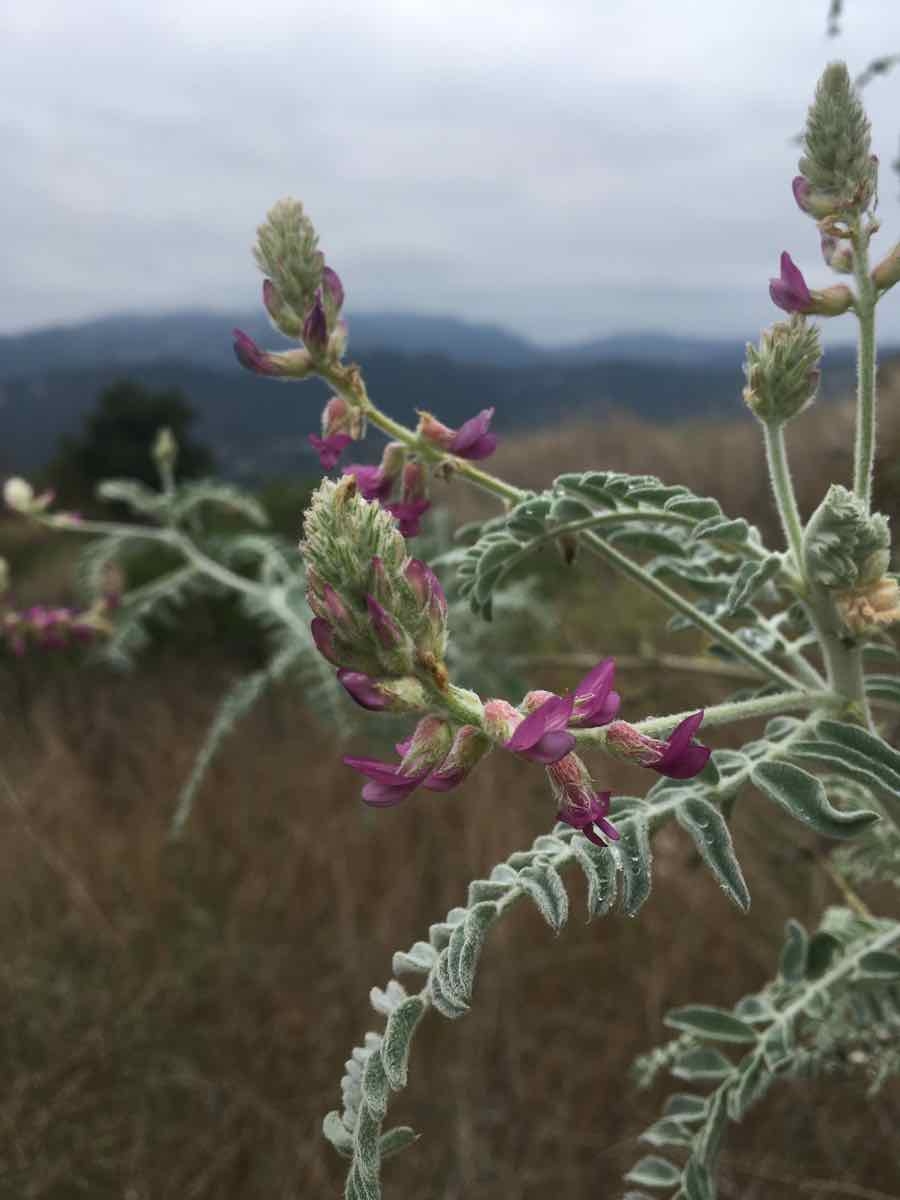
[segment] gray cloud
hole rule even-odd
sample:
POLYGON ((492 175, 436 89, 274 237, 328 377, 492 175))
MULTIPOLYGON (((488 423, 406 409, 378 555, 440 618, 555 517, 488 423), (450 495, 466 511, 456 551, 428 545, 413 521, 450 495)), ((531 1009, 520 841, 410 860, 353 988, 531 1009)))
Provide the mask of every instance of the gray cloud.
MULTIPOLYGON (((792 144, 823 63, 841 54, 858 70, 876 54, 900 48, 900 11, 875 0, 854 0, 838 43, 824 38, 825 0, 724 5, 713 0, 565 0, 457 0, 451 5, 407 1, 159 0, 122 5, 120 0, 33 0, 0 17, 0 66, 7 96, 0 129, 5 175, 4 293, 0 302, 0 328, 7 330, 118 310, 149 310, 195 305, 236 309, 256 304, 259 284, 247 252, 255 226, 278 195, 300 195, 316 222, 326 251, 345 279, 352 309, 409 308, 495 320, 546 341, 638 328, 745 335, 773 318, 765 287, 781 249, 790 248, 814 285, 826 282, 812 224, 794 208, 788 189, 798 150, 792 144)), ((875 82, 866 93, 882 163, 897 155, 899 75, 875 82)), ((896 177, 884 170, 883 243, 900 235, 896 177)))

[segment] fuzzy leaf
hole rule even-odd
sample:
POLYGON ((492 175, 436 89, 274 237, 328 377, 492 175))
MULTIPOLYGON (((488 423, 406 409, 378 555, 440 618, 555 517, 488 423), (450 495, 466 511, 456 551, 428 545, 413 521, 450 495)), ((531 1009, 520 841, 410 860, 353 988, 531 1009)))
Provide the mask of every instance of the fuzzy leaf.
POLYGON ((608 849, 596 846, 583 837, 576 837, 571 844, 571 849, 585 876, 588 884, 587 910, 589 918, 604 915, 609 912, 615 902, 617 867, 616 861, 608 849))
POLYGON ((628 1181, 652 1188, 670 1188, 675 1186, 680 1182, 681 1172, 673 1164, 658 1156, 647 1156, 635 1165, 624 1178, 628 1181))
POLYGON ((525 867, 519 872, 518 883, 534 902, 544 918, 554 931, 558 933, 565 924, 568 917, 568 897, 562 880, 555 868, 546 863, 525 867))
POLYGON ((733 616, 742 605, 749 603, 762 588, 777 574, 781 567, 782 560, 780 554, 773 554, 761 561, 748 561, 742 564, 733 582, 725 600, 724 615, 733 616))
POLYGON ((620 841, 615 845, 615 851, 622 866, 623 876, 622 909, 628 916, 635 916, 650 894, 652 858, 648 825, 646 819, 634 819, 622 825, 620 841))
POLYGON ((395 975, 406 974, 420 974, 427 975, 431 970, 437 958, 437 952, 430 944, 421 941, 415 943, 408 952, 397 952, 393 955, 392 964, 392 970, 395 975))
POLYGON ((392 1013, 387 1022, 381 1049, 381 1055, 386 1077, 392 1090, 398 1090, 406 1086, 408 1060, 412 1036, 426 1009, 426 1002, 419 996, 409 996, 392 1013))
POLYGON ((688 1129, 676 1120, 664 1118, 648 1128, 640 1135, 640 1139, 655 1147, 675 1146, 680 1147, 690 1146, 692 1141, 692 1135, 688 1129))
POLYGON ((865 976, 880 979, 900 979, 900 954, 884 951, 873 951, 863 956, 859 961, 859 973, 865 976))
POLYGON ((380 1054, 374 1053, 368 1058, 363 1072, 362 1085, 362 1095, 364 1103, 379 1120, 383 1118, 387 1111, 389 1088, 385 1067, 380 1054))
POLYGON ((685 1168, 683 1189, 686 1200, 713 1200, 715 1191, 711 1173, 695 1156, 691 1156, 685 1168))
POLYGON ((353 1138, 342 1122, 340 1113, 334 1110, 329 1112, 323 1120, 322 1131, 324 1136, 343 1157, 351 1157, 353 1149, 353 1138))
POLYGON ((711 1040, 733 1043, 756 1043, 757 1036, 753 1028, 728 1011, 713 1006, 697 1005, 689 1005, 672 1010, 665 1015, 664 1022, 667 1026, 711 1040))
POLYGON ((705 1047, 698 1047, 687 1051, 676 1059, 671 1072, 675 1077, 688 1081, 720 1081, 728 1077, 734 1069, 733 1063, 717 1050, 705 1047))
POLYGON ((379 1142, 380 1158, 385 1160, 399 1153, 417 1141, 419 1137, 412 1128, 405 1126, 397 1126, 381 1135, 379 1142))
POLYGON ((702 1120, 706 1115, 707 1102, 705 1098, 691 1093, 673 1093, 668 1098, 663 1109, 664 1115, 682 1122, 691 1122, 702 1120))
POLYGON ((740 1065, 740 1074, 736 1084, 728 1091, 728 1114, 732 1121, 739 1122, 752 1105, 762 1096, 771 1084, 773 1077, 767 1069, 764 1059, 760 1056, 751 1056, 740 1065))
POLYGON ((762 762, 752 771, 751 779, 767 796, 791 815, 825 836, 844 839, 855 836, 880 818, 877 813, 865 810, 849 812, 834 808, 829 802, 821 781, 799 768, 785 762, 762 762))
POLYGON ((748 911, 750 904, 750 895, 734 850, 729 828, 721 812, 705 799, 697 798, 685 801, 676 811, 677 821, 691 836, 701 856, 729 898, 744 911, 748 911))
POLYGON ((808 938, 804 927, 798 922, 792 918, 787 921, 785 931, 785 940, 780 957, 779 972, 783 979, 791 983, 795 983, 802 979, 806 973, 808 946, 808 938))

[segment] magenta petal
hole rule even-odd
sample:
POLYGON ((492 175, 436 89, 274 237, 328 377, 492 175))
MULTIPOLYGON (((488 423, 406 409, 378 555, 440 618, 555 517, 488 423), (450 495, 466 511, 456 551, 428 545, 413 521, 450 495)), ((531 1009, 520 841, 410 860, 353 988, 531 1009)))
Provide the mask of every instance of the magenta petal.
POLYGON ((679 780, 692 778, 701 773, 705 767, 711 754, 711 748, 698 744, 686 746, 677 759, 668 764, 663 761, 650 767, 654 770, 670 778, 679 780))
POLYGON ((479 438, 471 447, 457 455, 471 461, 479 461, 490 457, 496 450, 498 443, 498 438, 493 433, 488 433, 479 438))
POLYGON ((339 433, 324 438, 314 434, 309 435, 308 440, 318 454, 321 467, 326 471, 330 471, 336 466, 343 451, 353 440, 349 435, 339 433))
POLYGON ((526 757, 543 765, 551 765, 557 762, 576 747, 576 739, 572 734, 566 731, 552 731, 543 735, 534 745, 520 752, 526 757))
POLYGON ((597 664, 577 685, 574 692, 576 703, 588 701, 596 695, 601 693, 605 694, 611 687, 615 672, 615 661, 613 657, 608 657, 597 664))
POLYGON ((340 666, 340 661, 337 656, 334 644, 333 630, 328 621, 323 618, 315 617, 311 622, 310 629, 316 648, 326 659, 335 665, 340 666))
POLYGON ((574 696, 570 694, 564 697, 553 696, 543 703, 520 723, 507 743, 506 748, 514 752, 520 752, 530 749, 547 733, 564 730, 571 717, 574 704, 574 696))
POLYGON ((663 765, 671 759, 679 757, 689 744, 702 723, 704 716, 704 710, 700 710, 679 723, 666 741, 666 748, 658 765, 663 765))
POLYGON ((606 847, 606 842, 600 837, 591 823, 581 827, 581 831, 586 838, 594 844, 600 847, 606 847))
POLYGON ((618 831, 609 821, 604 818, 595 818, 595 825, 599 827, 606 836, 613 841, 617 841, 621 838, 618 831))
POLYGON ((393 481, 384 475, 380 467, 360 464, 351 464, 343 469, 343 475, 354 475, 360 493, 366 501, 382 501, 386 499, 392 489, 393 481))
POLYGON ((407 798, 416 785, 408 786, 391 786, 374 782, 369 782, 364 787, 362 793, 362 800, 370 806, 381 807, 389 807, 397 805, 407 798))
POLYGON ((429 790, 437 792, 446 792, 456 788, 462 781, 465 774, 460 768, 450 770, 433 772, 426 777, 422 786, 429 790))
POLYGON ((360 706, 371 711, 380 711, 386 708, 389 702, 372 678, 364 673, 342 669, 337 672, 337 677, 352 699, 360 706))
POLYGON ((343 760, 344 764, 364 775, 374 782, 382 783, 391 786, 403 785, 410 777, 401 775, 397 764, 384 763, 379 760, 349 756, 345 756, 343 760))
POLYGON ((493 407, 484 410, 465 422, 454 435, 448 447, 449 451, 462 457, 466 457, 466 451, 470 450, 479 440, 487 434, 495 411, 493 407))

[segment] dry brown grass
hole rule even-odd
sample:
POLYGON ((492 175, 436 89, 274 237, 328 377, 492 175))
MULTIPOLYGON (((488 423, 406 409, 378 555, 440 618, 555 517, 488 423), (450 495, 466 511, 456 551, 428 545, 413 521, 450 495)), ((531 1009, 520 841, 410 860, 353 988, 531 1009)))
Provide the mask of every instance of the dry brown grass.
MULTIPOLYGON (((130 679, 47 664, 16 666, 1 683, 0 722, 4 750, 0 783, 0 1001, 3 1011, 3 1086, 0 1092, 0 1195, 31 1200, 283 1200, 340 1195, 341 1162, 319 1136, 320 1117, 337 1103, 341 1064, 374 1018, 367 1006, 368 989, 387 980, 392 950, 406 946, 465 895, 466 882, 548 827, 551 806, 540 770, 494 755, 456 795, 416 799, 394 811, 372 814, 356 801, 357 782, 339 764, 340 746, 288 689, 269 696, 228 744, 207 781, 183 844, 165 841, 173 802, 229 670, 225 663, 150 661, 130 679)), ((432 1016, 416 1039, 410 1085, 393 1114, 421 1131, 420 1143, 386 1168, 387 1194, 442 1200, 584 1200, 622 1195, 621 1175, 642 1153, 635 1136, 656 1117, 664 1089, 642 1096, 627 1085, 628 1063, 662 1036, 661 1016, 669 1006, 698 999, 728 1004, 770 976, 784 919, 792 913, 811 921, 835 896, 827 879, 795 850, 795 832, 749 796, 737 807, 736 840, 755 902, 747 918, 732 909, 676 830, 664 830, 656 842, 656 887, 641 917, 584 924, 576 907, 568 928, 555 940, 532 909, 521 905, 490 935, 470 1015, 456 1025, 432 1016)), ((900 1097, 896 1089, 869 1105, 858 1082, 782 1087, 742 1129, 732 1129, 721 1175, 724 1200, 900 1199, 896 1152, 900 1097)), ((619 418, 603 429, 541 436, 507 448, 501 466, 525 482, 590 461, 682 479, 720 496, 732 512, 761 509, 765 487, 751 430, 651 431, 619 418)), ((644 675, 626 680, 626 691, 651 706, 691 701, 681 682, 644 675)), ((604 771, 615 787, 645 786, 645 777, 604 771)), ((831 409, 815 436, 827 442, 840 416, 831 409)), ((719 685, 704 682, 704 700, 717 699, 719 685)), ((590 613, 578 623, 588 643, 590 613)))

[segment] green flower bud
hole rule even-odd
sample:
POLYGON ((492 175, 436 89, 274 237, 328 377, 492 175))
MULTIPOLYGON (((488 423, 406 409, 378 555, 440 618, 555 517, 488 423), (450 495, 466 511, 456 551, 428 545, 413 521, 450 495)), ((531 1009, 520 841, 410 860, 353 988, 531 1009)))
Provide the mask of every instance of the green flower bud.
POLYGON ((804 137, 804 154, 799 161, 799 169, 818 205, 815 215, 824 215, 822 207, 830 207, 831 213, 864 211, 877 191, 877 161, 871 154, 870 124, 844 63, 836 62, 827 67, 819 81, 813 103, 809 110, 804 137))
POLYGON ((318 238, 313 226, 299 201, 287 198, 277 202, 267 215, 267 219, 258 229, 254 257, 261 271, 275 286, 270 295, 279 320, 292 315, 305 314, 314 302, 315 294, 322 281, 324 266, 324 257, 318 249, 318 238))
POLYGON ((831 485, 822 502, 810 519, 804 535, 804 555, 807 574, 810 580, 832 589, 868 587, 882 578, 890 563, 890 530, 887 518, 880 514, 869 514, 862 500, 842 485, 831 485))
POLYGON ((379 680, 416 676, 444 688, 447 681, 443 658, 446 647, 446 602, 436 576, 425 565, 407 555, 406 544, 390 514, 380 504, 364 501, 351 474, 336 482, 325 479, 316 491, 305 517, 302 550, 307 562, 308 599, 317 619, 312 632, 322 653, 339 667, 365 673, 379 680))
POLYGON ((897 244, 888 254, 871 272, 871 278, 876 288, 880 291, 886 291, 900 281, 900 244, 897 244))
POLYGON ((793 314, 789 321, 778 323, 762 333, 758 348, 748 343, 744 370, 747 382, 742 397, 756 417, 763 423, 779 425, 791 420, 813 401, 818 385, 820 373, 818 367, 822 352, 819 331, 815 326, 808 325, 801 314, 793 314))

